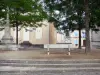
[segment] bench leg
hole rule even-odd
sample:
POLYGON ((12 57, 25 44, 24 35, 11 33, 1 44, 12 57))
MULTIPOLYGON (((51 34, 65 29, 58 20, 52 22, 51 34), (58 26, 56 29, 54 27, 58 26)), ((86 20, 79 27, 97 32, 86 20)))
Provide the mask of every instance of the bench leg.
POLYGON ((48 50, 47 54, 50 55, 50 52, 48 50))
POLYGON ((69 51, 68 54, 69 55, 71 55, 69 51))
POLYGON ((71 55, 70 50, 70 45, 68 45, 68 55, 71 55))
POLYGON ((48 45, 47 54, 50 55, 49 47, 49 43, 48 45))

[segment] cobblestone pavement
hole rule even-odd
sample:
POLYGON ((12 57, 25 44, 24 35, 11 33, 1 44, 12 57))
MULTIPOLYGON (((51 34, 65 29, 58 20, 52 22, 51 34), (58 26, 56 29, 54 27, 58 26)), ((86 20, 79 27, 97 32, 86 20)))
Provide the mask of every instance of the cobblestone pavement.
POLYGON ((3 72, 5 73, 1 72, 0 75, 100 75, 100 72, 99 71, 91 72, 81 71, 83 72, 46 72, 48 73, 44 72, 23 72, 15 73, 11 73, 3 72))
POLYGON ((93 51, 89 53, 85 54, 84 51, 77 50, 73 51, 71 51, 71 55, 70 56, 68 55, 66 50, 61 51, 57 50, 57 51, 52 50, 50 51, 50 55, 47 55, 47 51, 45 50, 28 50, 30 51, 26 50, 27 51, 20 50, 22 51, 0 51, 0 75, 100 75, 100 53, 99 49, 98 51, 93 51))
POLYGON ((0 75, 100 75, 100 59, 82 59, 84 60, 80 59, 79 60, 77 59, 78 60, 74 59, 68 60, 60 59, 62 60, 56 59, 20 59, 20 60, 18 59, 16 60, 0 60, 0 75))

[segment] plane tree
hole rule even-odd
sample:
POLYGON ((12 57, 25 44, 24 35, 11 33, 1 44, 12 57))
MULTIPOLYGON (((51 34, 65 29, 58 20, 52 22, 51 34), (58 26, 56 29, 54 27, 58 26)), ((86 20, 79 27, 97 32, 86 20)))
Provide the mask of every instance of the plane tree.
POLYGON ((79 29, 79 48, 81 48, 81 29, 83 29, 84 28, 86 32, 86 52, 90 51, 90 37, 89 32, 90 28, 95 30, 96 26, 100 24, 96 24, 100 22, 100 20, 98 16, 99 16, 98 13, 99 15, 99 10, 100 8, 97 6, 100 6, 99 2, 100 4, 99 0, 95 1, 96 0, 44 0, 45 5, 45 9, 48 13, 50 19, 49 20, 50 22, 54 22, 56 28, 60 29, 65 31, 66 34, 68 34, 68 31, 71 30, 73 31, 77 29, 78 31, 79 29))
POLYGON ((42 7, 41 2, 40 0, 1 0, 0 3, 4 5, 0 5, 1 6, 1 11, 1 12, 6 13, 4 15, 1 15, 1 18, 7 19, 4 17, 5 15, 7 13, 6 8, 9 7, 9 14, 10 18, 9 16, 10 22, 10 26, 12 27, 16 27, 16 44, 18 44, 18 27, 20 26, 21 27, 25 27, 29 26, 30 27, 35 27, 43 25, 38 23, 38 22, 42 21, 47 18, 47 16, 42 7), (6 10, 4 11, 2 11, 2 10, 6 10))
POLYGON ((70 35, 68 33, 70 29, 70 31, 79 30, 79 48, 81 48, 81 31, 84 27, 83 20, 84 22, 84 15, 83 17, 84 13, 84 4, 83 3, 85 2, 78 0, 66 0, 68 1, 64 0, 54 0, 56 1, 49 0, 47 1, 45 0, 45 2, 47 6, 46 5, 46 9, 49 13, 53 13, 51 14, 50 15, 50 19, 51 23, 53 21, 55 21, 55 27, 61 30, 65 30, 64 31, 66 34, 66 36, 70 35), (59 13, 57 13, 58 10, 59 13), (51 16, 52 14, 52 18, 51 16))

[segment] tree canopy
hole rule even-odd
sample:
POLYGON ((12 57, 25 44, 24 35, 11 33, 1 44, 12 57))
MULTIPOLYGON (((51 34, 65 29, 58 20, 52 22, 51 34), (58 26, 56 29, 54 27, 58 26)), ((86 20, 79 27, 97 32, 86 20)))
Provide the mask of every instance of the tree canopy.
POLYGON ((43 20, 47 17, 45 12, 44 11, 40 2, 40 0, 0 0, 1 5, 0 6, 0 13, 1 13, 0 17, 5 18, 6 14, 5 16, 6 13, 6 9, 8 5, 10 12, 9 10, 10 14, 9 13, 10 16, 10 20, 13 25, 15 21, 17 18, 17 23, 18 21, 20 25, 33 26, 34 26, 35 23, 43 20), (5 11, 3 11, 4 9, 5 11))
POLYGON ((37 22, 40 22, 46 19, 47 17, 47 15, 45 11, 44 11, 40 0, 0 0, 0 5, 1 3, 0 8, 0 18, 4 20, 1 21, 5 21, 6 19, 7 10, 6 10, 8 6, 9 8, 9 14, 10 26, 12 27, 16 27, 16 44, 18 44, 18 26, 23 27, 29 27, 27 26, 34 27, 40 26, 43 24, 37 22))
POLYGON ((56 28, 59 29, 64 30, 66 34, 66 31, 71 30, 72 30, 72 31, 77 29, 80 30, 83 28, 86 30, 86 46, 89 46, 85 48, 88 50, 90 49, 89 43, 90 43, 89 29, 92 28, 90 29, 95 29, 96 27, 100 25, 99 22, 100 24, 100 1, 98 0, 44 0, 45 6, 45 10, 48 11, 50 18, 50 22, 54 22, 56 28))

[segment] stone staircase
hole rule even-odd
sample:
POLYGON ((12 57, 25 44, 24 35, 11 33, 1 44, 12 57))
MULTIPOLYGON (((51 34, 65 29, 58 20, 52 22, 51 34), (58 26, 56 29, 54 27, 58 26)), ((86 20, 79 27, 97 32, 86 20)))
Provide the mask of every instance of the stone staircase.
POLYGON ((0 60, 0 75, 100 75, 100 59, 78 59, 80 60, 76 59, 68 59, 70 60, 62 59, 19 59, 21 60, 17 59, 15 60, 0 60))

